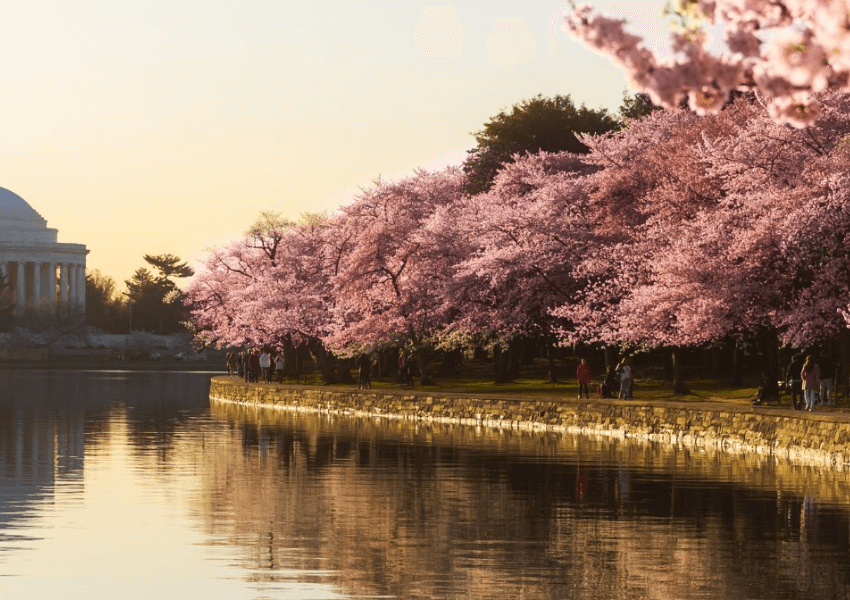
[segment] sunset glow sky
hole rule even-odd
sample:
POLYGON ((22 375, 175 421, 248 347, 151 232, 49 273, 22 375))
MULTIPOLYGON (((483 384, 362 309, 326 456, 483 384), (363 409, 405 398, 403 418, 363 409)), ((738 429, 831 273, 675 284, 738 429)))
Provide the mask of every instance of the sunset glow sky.
MULTIPOLYGON (((536 0, 457 3, 439 6, 410 1, 173 0, 46 2, 8 4, 0 28, 0 48, 3 54, 0 184, 26 199, 59 233, 59 242, 84 243, 89 247, 88 266, 114 278, 121 288, 147 254, 173 253, 198 267, 206 249, 240 237, 262 210, 276 210, 295 220, 302 212, 335 211, 378 177, 395 181, 417 168, 436 169, 461 162, 474 143, 473 133, 500 111, 536 95, 570 94, 576 103, 616 111, 627 83, 621 72, 606 59, 591 53, 561 30, 558 15, 565 3, 536 0)), ((651 36, 665 46, 668 28, 661 16, 664 1, 596 3, 608 13, 627 16, 634 30, 651 36)))

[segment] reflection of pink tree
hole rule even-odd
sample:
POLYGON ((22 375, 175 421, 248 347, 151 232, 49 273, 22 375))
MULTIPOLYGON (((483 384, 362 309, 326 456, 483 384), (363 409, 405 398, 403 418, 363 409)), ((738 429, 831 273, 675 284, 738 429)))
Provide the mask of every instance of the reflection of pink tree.
POLYGON ((327 340, 331 346, 342 352, 356 353, 382 346, 410 344, 418 359, 423 382, 429 380, 425 368, 436 330, 442 325, 443 304, 440 292, 450 274, 445 262, 450 256, 433 242, 423 225, 439 207, 449 205, 462 195, 463 176, 457 168, 434 173, 419 171, 413 176, 395 183, 378 182, 343 209, 332 225, 333 236, 348 241, 331 281, 333 288, 333 324, 327 340))
POLYGON ((626 31, 623 21, 594 13, 590 5, 581 6, 566 17, 564 26, 574 35, 596 50, 607 55, 623 68, 637 90, 649 94, 655 104, 673 109, 686 97, 691 108, 701 114, 717 113, 735 89, 756 90, 765 97, 771 117, 780 122, 803 128, 815 121, 822 107, 815 94, 829 88, 850 89, 850 29, 847 3, 842 0, 678 0, 677 5, 681 26, 672 36, 674 56, 663 59, 646 46, 640 37, 626 31), (708 48, 711 40, 707 29, 716 22, 724 23, 724 41, 731 52, 712 54, 708 48))

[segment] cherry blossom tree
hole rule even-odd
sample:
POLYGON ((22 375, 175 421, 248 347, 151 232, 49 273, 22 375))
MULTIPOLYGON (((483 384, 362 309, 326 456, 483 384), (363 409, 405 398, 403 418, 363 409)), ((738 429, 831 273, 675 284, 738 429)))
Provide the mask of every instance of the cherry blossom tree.
MULTIPOLYGON (((757 101, 741 98, 716 116, 700 118, 683 112, 652 115, 620 134, 585 142, 593 148, 589 160, 604 161, 608 166, 597 174, 594 195, 600 204, 614 207, 623 220, 626 240, 601 247, 607 257, 585 263, 591 285, 583 290, 580 301, 559 307, 554 313, 580 322, 579 337, 647 345, 694 346, 730 335, 746 335, 762 329, 776 330, 789 344, 810 345, 843 329, 840 310, 847 298, 847 249, 842 245, 846 229, 843 161, 847 160, 845 137, 850 133, 845 93, 822 96, 823 118, 805 132, 776 125, 757 101), (648 140, 649 144, 637 145, 634 136, 648 140)), ((677 392, 685 386, 677 379, 677 392)))
POLYGON ((850 90, 850 9, 844 0, 678 0, 676 4, 677 28, 672 34, 673 57, 661 58, 638 36, 627 31, 623 20, 597 14, 591 5, 582 5, 565 16, 564 28, 592 48, 608 56, 624 70, 636 89, 649 95, 654 104, 674 109, 686 97, 692 110, 700 114, 717 113, 734 90, 756 90, 767 99, 770 116, 778 122, 802 128, 814 123, 822 108, 816 94, 830 88, 850 90), (724 24, 724 41, 730 52, 714 54, 709 51, 710 37, 708 29, 716 23, 724 24))
MULTIPOLYGON (((498 358, 502 347, 526 336, 544 339, 548 351, 550 381, 556 381, 552 350, 555 341, 552 308, 569 300, 581 284, 572 270, 588 245, 592 229, 585 213, 584 175, 593 170, 576 155, 564 152, 556 154, 542 152, 515 158, 498 173, 490 192, 465 198, 450 207, 456 220, 448 226, 458 231, 454 238, 469 240, 470 246, 455 266, 454 275, 444 289, 454 308, 445 333, 491 340, 498 358)), ((506 378, 506 373, 497 371, 497 381, 506 378)), ((437 225, 445 226, 447 219, 442 218, 437 225)))
POLYGON ((346 378, 346 368, 325 348, 324 339, 328 332, 332 302, 329 280, 334 271, 340 250, 336 239, 329 235, 330 229, 327 218, 321 215, 305 215, 300 223, 281 222, 263 231, 253 228, 243 239, 210 253, 203 271, 186 290, 193 324, 206 341, 220 345, 253 347, 276 346, 283 350, 288 344, 309 349, 316 359, 324 380, 330 383, 346 378))
POLYGON ((463 194, 464 176, 456 167, 436 172, 418 171, 411 177, 393 183, 379 181, 342 209, 332 224, 332 236, 347 242, 331 280, 333 299, 333 322, 327 341, 337 352, 355 354, 381 347, 410 345, 417 358, 423 383, 429 382, 426 365, 434 343, 434 334, 443 321, 441 289, 449 274, 445 262, 450 256, 428 238, 424 224, 438 208, 453 203, 463 194))
MULTIPOLYGON (((670 348, 678 367, 678 349, 764 334, 800 348, 847 335, 850 318, 850 174, 850 94, 833 90, 815 94, 820 116, 804 130, 779 124, 758 93, 739 94, 718 112, 702 116, 686 110, 654 111, 616 133, 580 137, 590 154, 546 153, 516 155, 499 171, 489 192, 467 196, 461 169, 421 172, 397 182, 377 182, 332 217, 314 217, 292 224, 269 212, 243 239, 210 253, 204 268, 186 290, 194 324, 215 344, 259 346, 293 341, 309 345, 327 382, 336 379, 334 355, 351 356, 374 349, 404 347, 415 351, 424 383, 428 356, 437 343, 486 339, 496 347, 523 338, 670 348)), ((685 383, 677 375, 673 386, 683 392, 685 383)))

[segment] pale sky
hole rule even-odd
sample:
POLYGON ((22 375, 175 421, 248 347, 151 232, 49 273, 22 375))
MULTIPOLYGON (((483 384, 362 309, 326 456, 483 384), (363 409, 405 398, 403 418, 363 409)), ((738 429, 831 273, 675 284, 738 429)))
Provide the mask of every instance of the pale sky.
MULTIPOLYGON (((2 108, 0 115, 0 185, 20 195, 59 232, 59 242, 87 244, 88 266, 114 278, 120 287, 143 262, 143 254, 175 253, 198 269, 207 249, 239 238, 265 209, 296 219, 304 212, 334 211, 379 177, 393 181, 411 174, 416 167, 432 170, 461 162, 474 144, 473 133, 499 112, 536 95, 570 94, 575 103, 616 112, 626 85, 625 76, 606 59, 591 52, 563 32, 555 16, 567 3, 538 0, 469 1, 440 5, 401 0, 372 1, 118 0, 7 2, 0 25, 2 108)), ((628 17, 633 30, 652 36, 660 47, 666 44, 668 28, 661 16, 664 0, 597 3, 606 13, 628 17)))

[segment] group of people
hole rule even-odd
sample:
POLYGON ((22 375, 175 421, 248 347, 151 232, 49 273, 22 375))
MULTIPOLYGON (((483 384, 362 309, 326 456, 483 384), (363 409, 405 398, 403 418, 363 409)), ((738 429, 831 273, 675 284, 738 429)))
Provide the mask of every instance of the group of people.
POLYGON ((282 352, 275 354, 271 353, 266 350, 255 350, 253 351, 228 351, 226 355, 226 363, 228 376, 237 376, 244 379, 247 383, 255 383, 261 380, 269 384, 274 380, 280 383, 283 379, 285 364, 285 358, 282 352))
MULTIPOLYGON (((794 409, 813 411, 816 406, 835 406, 835 397, 834 388, 836 373, 836 365, 827 355, 819 356, 798 354, 793 357, 786 374, 785 386, 792 394, 792 405, 794 409)), ((604 379, 597 389, 598 398, 607 398, 632 399, 634 376, 630 357, 624 357, 617 366, 609 366, 604 379)), ((780 383, 777 378, 768 372, 762 372, 762 382, 754 404, 762 404, 780 400, 780 383)), ((589 388, 593 381, 591 369, 586 359, 582 358, 576 372, 576 377, 579 385, 578 398, 589 398, 589 388)))
MULTIPOLYGON (((616 398, 628 400, 632 399, 634 383, 634 376, 630 357, 624 357, 617 366, 608 366, 604 380, 596 389, 599 398, 616 398)), ((586 359, 582 358, 576 373, 579 386, 578 398, 581 399, 583 393, 585 398, 589 398, 589 388, 593 380, 592 371, 586 359)))
MULTIPOLYGON (((786 372, 785 385, 792 397, 791 402, 794 409, 813 411, 816 406, 836 406, 834 388, 836 373, 836 365, 826 354, 822 356, 795 354, 786 372)), ((756 403, 762 403, 762 388, 760 388, 760 395, 756 403)), ((767 390, 772 383, 763 384, 763 388, 767 390)), ((778 398, 779 389, 775 391, 778 398)))

